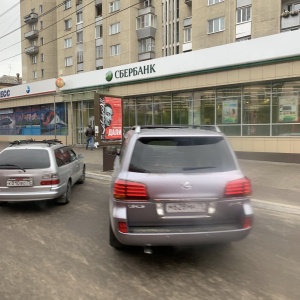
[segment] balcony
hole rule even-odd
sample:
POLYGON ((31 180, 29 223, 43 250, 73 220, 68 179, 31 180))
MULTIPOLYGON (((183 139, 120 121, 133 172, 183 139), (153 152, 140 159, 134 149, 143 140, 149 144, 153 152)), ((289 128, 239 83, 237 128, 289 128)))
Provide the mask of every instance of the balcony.
POLYGON ((187 17, 189 18, 185 18, 183 21, 183 26, 185 27, 192 26, 192 17, 187 17))
POLYGON ((183 0, 186 2, 184 3, 190 6, 192 5, 192 0, 183 0))
POLYGON ((24 34, 24 37, 29 40, 36 39, 38 37, 39 33, 39 31, 37 30, 31 30, 31 31, 24 34))
POLYGON ((138 41, 139 40, 145 38, 146 38, 150 37, 155 38, 156 30, 156 28, 154 27, 149 27, 151 26, 147 27, 146 27, 136 30, 137 34, 138 41))
POLYGON ((140 53, 138 56, 138 61, 142 61, 152 59, 156 58, 155 57, 155 53, 153 52, 147 52, 143 53, 140 53))
POLYGON ((28 55, 34 55, 38 53, 39 51, 39 50, 38 46, 31 46, 26 48, 25 49, 25 53, 28 55))
POLYGON ((300 25, 300 13, 296 12, 292 13, 286 13, 284 17, 282 14, 281 21, 281 30, 287 29, 290 28, 299 27, 300 25))
POLYGON ((38 20, 38 14, 36 13, 31 13, 28 15, 24 16, 24 22, 28 24, 33 24, 37 22, 38 20))

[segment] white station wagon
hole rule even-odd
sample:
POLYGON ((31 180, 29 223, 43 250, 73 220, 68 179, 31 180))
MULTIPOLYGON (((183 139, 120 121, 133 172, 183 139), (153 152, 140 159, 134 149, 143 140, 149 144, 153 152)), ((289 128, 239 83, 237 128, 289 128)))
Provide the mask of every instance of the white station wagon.
POLYGON ((3 149, 0 153, 0 203, 7 202, 49 200, 54 200, 60 203, 65 204, 69 203, 71 198, 71 188, 76 182, 80 183, 84 183, 85 179, 85 167, 83 155, 77 155, 73 149, 62 144, 57 140, 51 140, 35 141, 31 139, 11 142, 9 147, 3 149))

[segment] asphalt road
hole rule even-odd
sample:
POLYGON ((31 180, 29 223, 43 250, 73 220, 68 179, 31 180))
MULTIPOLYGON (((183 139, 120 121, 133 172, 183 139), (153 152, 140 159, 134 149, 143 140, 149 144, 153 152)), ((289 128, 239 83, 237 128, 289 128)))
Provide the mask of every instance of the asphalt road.
POLYGON ((108 244, 108 206, 107 197, 109 185, 98 180, 87 179, 85 185, 76 185, 73 190, 71 203, 65 206, 57 206, 45 203, 29 203, 15 204, 0 208, 0 299, 26 300, 71 299, 94 300, 165 299, 188 300, 192 299, 269 300, 300 299, 300 261, 299 257, 300 241, 300 217, 296 214, 269 210, 265 207, 255 208, 255 221, 253 231, 246 239, 227 246, 183 247, 166 247, 154 249, 153 255, 144 254, 142 248, 128 248, 122 251, 111 248, 108 244))

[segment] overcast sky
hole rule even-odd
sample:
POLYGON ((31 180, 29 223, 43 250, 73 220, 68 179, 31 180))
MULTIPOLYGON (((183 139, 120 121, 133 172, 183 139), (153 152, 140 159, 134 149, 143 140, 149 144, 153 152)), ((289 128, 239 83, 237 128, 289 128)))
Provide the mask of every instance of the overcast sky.
MULTIPOLYGON (((0 0, 0 76, 7 75, 16 76, 16 73, 22 74, 21 51, 22 53, 21 44, 21 34, 19 28, 20 28, 20 9, 19 0, 0 0), (17 29, 19 30, 12 33, 9 33, 17 29)), ((23 21, 21 25, 26 24, 23 21)))

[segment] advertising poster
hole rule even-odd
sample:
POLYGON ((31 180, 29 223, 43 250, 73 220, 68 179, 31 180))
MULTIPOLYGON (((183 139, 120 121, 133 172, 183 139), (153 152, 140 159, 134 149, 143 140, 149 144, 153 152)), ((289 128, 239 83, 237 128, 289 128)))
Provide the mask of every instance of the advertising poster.
POLYGON ((54 134, 59 135, 66 135, 68 131, 67 118, 67 109, 63 103, 57 103, 55 110, 53 104, 39 105, 34 106, 20 107, 13 109, 8 109, 0 110, 0 135, 50 135, 54 134))
POLYGON ((279 100, 279 122, 294 122, 298 120, 298 98, 295 96, 289 96, 285 97, 280 97, 279 100))
POLYGON ((222 123, 237 123, 238 121, 238 101, 236 100, 226 100, 222 102, 222 123))
POLYGON ((104 96, 100 96, 100 139, 103 140, 122 140, 122 102, 121 98, 104 96))

